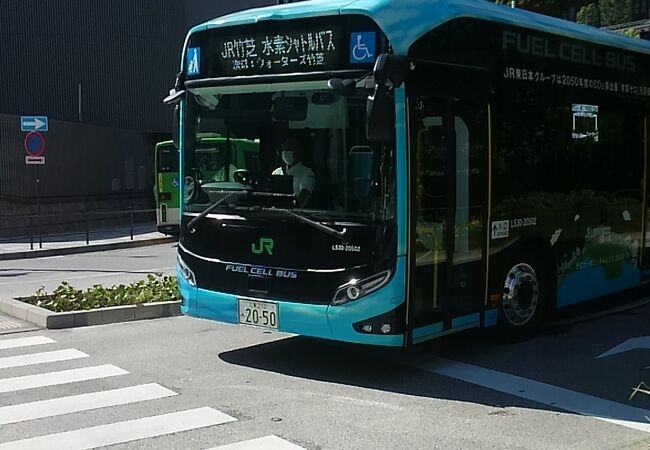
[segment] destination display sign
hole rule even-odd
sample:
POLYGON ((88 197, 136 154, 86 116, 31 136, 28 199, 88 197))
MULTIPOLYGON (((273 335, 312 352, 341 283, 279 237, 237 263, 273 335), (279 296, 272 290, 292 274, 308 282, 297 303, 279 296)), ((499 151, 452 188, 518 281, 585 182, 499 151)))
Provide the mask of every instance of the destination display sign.
POLYGON ((351 16, 344 20, 339 20, 334 24, 329 20, 317 19, 263 22, 253 25, 206 30, 193 35, 187 48, 185 65, 188 78, 216 78, 240 76, 277 74, 354 69, 365 69, 373 64, 381 47, 381 34, 375 24, 367 18, 351 16))
POLYGON ((312 68, 327 67, 340 62, 341 40, 340 31, 337 26, 323 29, 305 32, 293 32, 289 34, 261 35, 249 35, 230 37, 220 40, 218 46, 221 50, 218 56, 227 70, 234 72, 265 70, 272 70, 280 68, 297 71, 304 70, 303 65, 312 68))

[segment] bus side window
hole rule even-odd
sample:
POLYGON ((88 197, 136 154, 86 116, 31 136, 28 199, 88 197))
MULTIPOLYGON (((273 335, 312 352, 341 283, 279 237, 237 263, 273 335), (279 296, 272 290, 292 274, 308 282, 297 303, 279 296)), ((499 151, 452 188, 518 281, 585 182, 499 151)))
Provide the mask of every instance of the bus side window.
POLYGON ((441 117, 424 117, 424 126, 418 131, 417 156, 418 162, 417 183, 419 216, 426 222, 441 222, 441 216, 445 214, 446 203, 445 199, 446 185, 446 154, 443 144, 441 117))

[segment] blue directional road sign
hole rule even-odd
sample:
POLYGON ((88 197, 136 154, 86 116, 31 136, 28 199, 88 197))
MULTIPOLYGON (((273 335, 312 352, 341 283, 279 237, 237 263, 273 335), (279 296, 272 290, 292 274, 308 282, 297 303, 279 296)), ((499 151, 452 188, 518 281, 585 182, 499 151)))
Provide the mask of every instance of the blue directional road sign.
POLYGON ((48 131, 48 117, 44 116, 21 116, 21 131, 25 132, 36 131, 48 131))

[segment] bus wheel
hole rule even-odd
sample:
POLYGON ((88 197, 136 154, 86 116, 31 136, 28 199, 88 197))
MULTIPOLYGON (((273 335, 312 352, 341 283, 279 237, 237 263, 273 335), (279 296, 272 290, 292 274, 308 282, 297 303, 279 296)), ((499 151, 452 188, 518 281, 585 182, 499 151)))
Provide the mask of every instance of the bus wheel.
POLYGON ((529 261, 507 264, 503 284, 502 296, 498 316, 498 335, 508 341, 516 341, 531 337, 539 328, 546 305, 546 293, 549 288, 542 265, 529 261))

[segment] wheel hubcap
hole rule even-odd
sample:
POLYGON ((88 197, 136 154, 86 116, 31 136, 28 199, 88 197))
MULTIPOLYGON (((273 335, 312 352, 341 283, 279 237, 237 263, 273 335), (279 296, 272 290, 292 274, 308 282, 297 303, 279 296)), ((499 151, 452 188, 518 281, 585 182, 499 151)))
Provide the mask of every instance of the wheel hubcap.
POLYGON ((505 278, 502 306, 505 317, 512 325, 521 326, 529 322, 534 316, 538 306, 539 300, 539 285, 537 276, 532 267, 524 263, 519 263, 512 267, 505 278))

